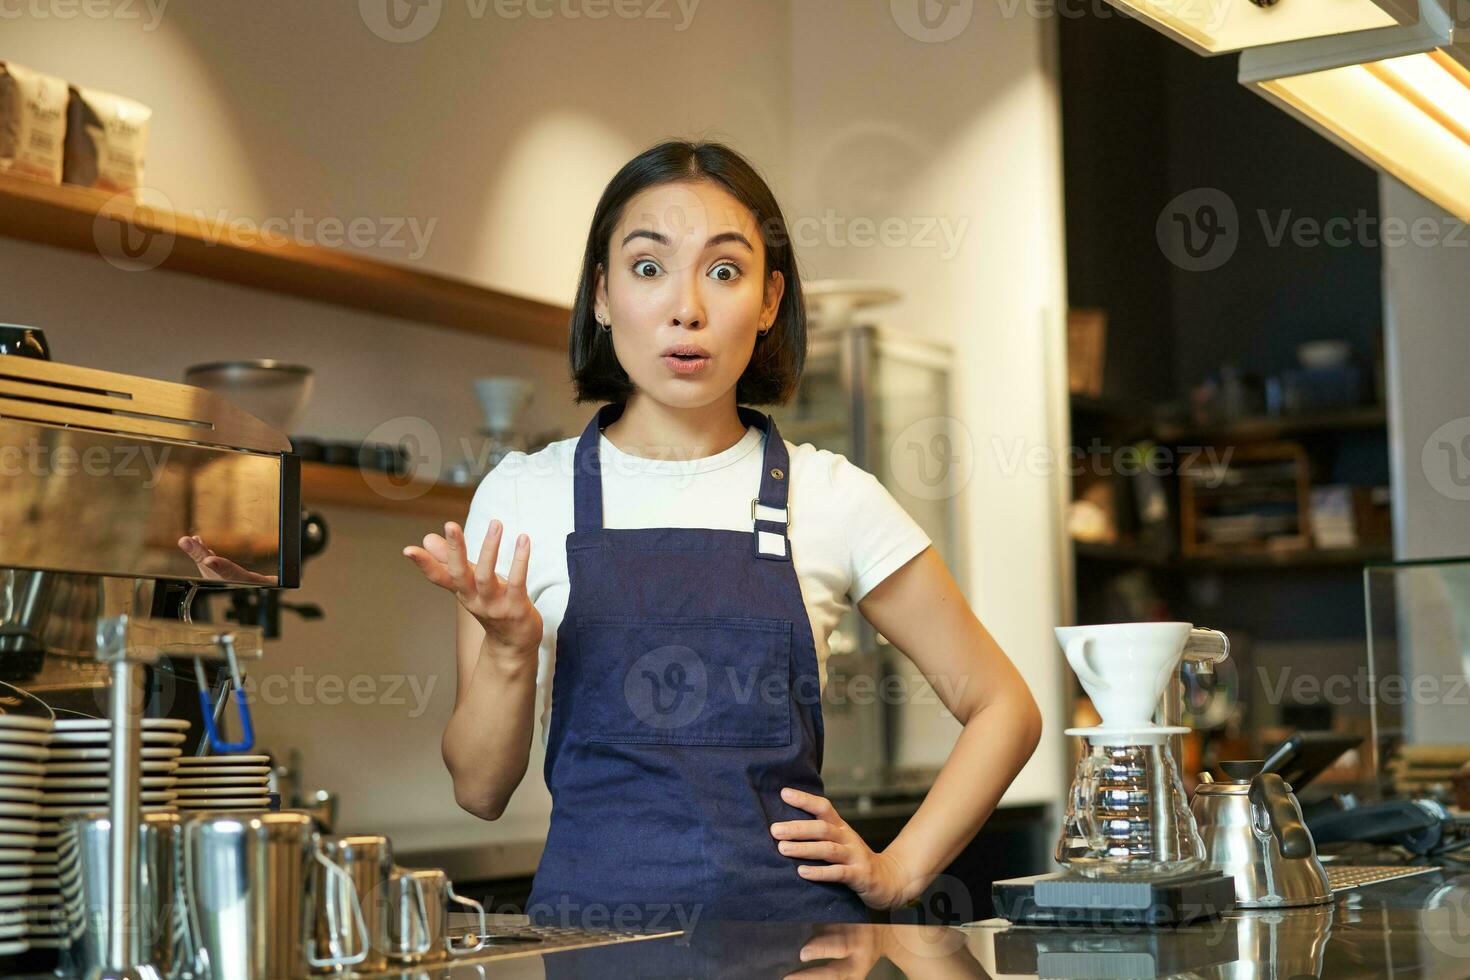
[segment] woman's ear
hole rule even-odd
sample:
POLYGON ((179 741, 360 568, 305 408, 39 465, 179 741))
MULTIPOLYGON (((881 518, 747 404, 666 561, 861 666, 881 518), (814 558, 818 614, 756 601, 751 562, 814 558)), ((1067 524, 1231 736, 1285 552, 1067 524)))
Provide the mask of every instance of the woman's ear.
POLYGON ((767 325, 766 330, 774 325, 781 299, 784 293, 784 275, 778 270, 773 270, 767 280, 765 287, 763 305, 759 322, 767 325))
POLYGON ((606 322, 609 315, 607 299, 607 287, 605 267, 599 262, 596 267, 593 303, 593 309, 594 319, 600 322, 606 322))

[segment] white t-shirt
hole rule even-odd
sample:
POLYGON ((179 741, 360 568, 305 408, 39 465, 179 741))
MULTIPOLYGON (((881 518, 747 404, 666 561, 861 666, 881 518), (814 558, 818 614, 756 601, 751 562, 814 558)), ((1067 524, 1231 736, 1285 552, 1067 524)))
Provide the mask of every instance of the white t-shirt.
MULTIPOLYGON (((821 684, 825 686, 829 636, 849 606, 930 544, 929 537, 874 476, 850 463, 843 455, 786 441, 790 462, 788 513, 792 558, 814 638, 821 684)), ((470 560, 476 561, 492 517, 504 526, 495 570, 507 577, 517 535, 523 532, 531 539, 527 591, 544 622, 537 678, 543 743, 548 735, 557 632, 566 611, 569 587, 565 540, 574 527, 573 465, 577 436, 553 443, 532 454, 510 453, 482 480, 474 495, 464 529, 470 560)), ((763 462, 761 429, 749 426, 742 440, 716 455, 691 459, 652 459, 623 453, 604 435, 600 439, 605 528, 685 527, 752 531, 751 499, 757 495, 763 462)))

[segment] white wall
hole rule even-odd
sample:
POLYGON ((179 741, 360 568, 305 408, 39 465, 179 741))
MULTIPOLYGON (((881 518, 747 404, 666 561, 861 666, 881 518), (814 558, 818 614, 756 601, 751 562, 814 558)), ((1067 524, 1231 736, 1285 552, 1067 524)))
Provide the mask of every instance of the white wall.
POLYGON ((1386 334, 1385 345, 1390 427, 1395 555, 1401 560, 1470 555, 1470 441, 1470 343, 1470 329, 1466 323, 1467 283, 1470 279, 1470 251, 1461 222, 1391 177, 1380 177, 1382 219, 1403 221, 1405 229, 1433 230, 1433 234, 1399 234, 1400 243, 1382 248, 1386 334))
MULTIPOLYGON (((1061 674, 1049 627, 1059 619, 1053 507, 1057 481, 1003 472, 989 442, 993 435, 1056 445, 1047 399, 1057 397, 1054 345, 1062 307, 1056 99, 1042 62, 1044 24, 980 9, 953 40, 923 44, 900 30, 885 0, 837 5, 815 1, 702 3, 685 27, 678 4, 661 5, 674 19, 503 18, 471 0, 444 0, 439 25, 417 43, 389 44, 364 27, 355 4, 173 2, 153 31, 136 20, 5 20, 0 56, 138 98, 156 109, 148 178, 177 208, 250 217, 408 219, 433 228, 422 266, 562 304, 570 302, 590 212, 606 180, 633 153, 669 135, 727 139, 759 165, 791 216, 842 214, 969 220, 954 255, 918 247, 864 248, 824 239, 801 251, 804 275, 878 278, 907 292, 891 323, 955 346, 959 416, 973 437, 977 471, 962 500, 973 604, 1025 671, 1047 711, 1048 741, 1009 799, 1056 800, 1061 788, 1061 674)), ((481 373, 528 373, 539 385, 529 424, 575 433, 588 409, 571 405, 562 355, 171 274, 123 273, 93 258, 0 239, 0 320, 43 325, 59 360, 175 380, 190 362, 265 355, 314 365, 319 384, 301 432, 352 439, 397 416, 423 417, 451 442, 480 424, 468 383, 481 373)), ((323 704, 260 704, 258 726, 269 748, 302 747, 306 782, 340 791, 347 825, 390 833, 404 846, 515 839, 541 835, 549 809, 537 755, 505 818, 488 825, 457 811, 439 756, 438 737, 452 700, 452 602, 424 584, 398 550, 431 529, 431 521, 332 509, 330 550, 309 564, 297 599, 322 603, 328 615, 320 624, 290 620, 256 675, 404 675, 431 694, 416 717, 411 686, 399 689, 409 704, 323 704)), ((912 716, 904 725, 917 759, 942 759, 957 729, 951 720, 912 716)), ((403 250, 383 248, 382 257, 405 262, 403 250)))
MULTIPOLYGON (((1470 556, 1470 340, 1465 316, 1470 260, 1464 224, 1389 176, 1379 178, 1385 241, 1393 219, 1415 234, 1395 234, 1400 243, 1383 247, 1386 373, 1388 393, 1395 558, 1407 560, 1470 556)), ((1396 671, 1408 677, 1457 678, 1467 673, 1465 636, 1470 633, 1469 578, 1462 567, 1403 572, 1397 582, 1399 661, 1396 671)), ((1403 724, 1410 742, 1441 744, 1463 742, 1470 732, 1464 707, 1453 698, 1436 701, 1414 698, 1405 702, 1403 724)))
MULTIPOLYGON (((1064 787, 1062 729, 1064 680, 1051 628, 1062 621, 1055 523, 1059 480, 1040 469, 1013 468, 1014 453, 1062 445, 1047 408, 1066 404, 1055 369, 1064 309, 1058 100, 1047 63, 1046 21, 1000 13, 1004 5, 954 3, 934 31, 904 32, 888 3, 855 4, 839 19, 822 3, 793 5, 793 192, 787 200, 787 219, 817 229, 801 250, 804 276, 869 279, 901 288, 906 299, 876 312, 881 323, 948 344, 954 351, 953 410, 968 440, 975 471, 955 503, 966 567, 963 581, 973 608, 1021 668, 1047 715, 1043 745, 1006 797, 1010 802, 1055 801, 1064 787), (868 242, 863 221, 892 229, 891 245, 868 242)), ((899 764, 942 764, 960 729, 940 706, 906 704, 899 714, 899 764)))

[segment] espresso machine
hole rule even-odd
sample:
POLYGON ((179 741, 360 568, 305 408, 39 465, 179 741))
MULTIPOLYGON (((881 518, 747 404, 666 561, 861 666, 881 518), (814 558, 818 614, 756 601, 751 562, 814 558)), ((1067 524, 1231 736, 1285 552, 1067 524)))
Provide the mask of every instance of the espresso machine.
POLYGON ((1054 856, 1064 871, 993 883, 993 901, 998 914, 1013 922, 1090 926, 1173 926, 1218 916, 1235 906, 1235 881, 1213 864, 1178 773, 1179 739, 1189 729, 1179 724, 1183 691, 1180 668, 1186 661, 1205 674, 1229 656, 1225 634, 1176 621, 1065 627, 1055 630, 1062 649, 1102 719, 1099 725, 1065 731, 1083 742, 1054 856))
POLYGON ((7 753, 23 749, 25 789, 0 775, 0 832, 22 822, 36 850, 0 851, 0 859, 28 863, 42 852, 42 823, 60 824, 43 895, 17 894, 33 880, 0 873, 0 973, 14 975, 12 956, 57 950, 61 963, 21 963, 23 975, 88 980, 258 980, 424 970, 456 960, 481 973, 479 961, 535 947, 537 951, 673 937, 679 929, 585 928, 498 922, 492 932, 483 904, 457 893, 444 869, 399 867, 383 834, 333 835, 310 808, 279 809, 269 799, 237 799, 243 782, 264 786, 266 756, 247 755, 253 738, 240 665, 260 657, 272 626, 256 617, 199 622, 193 600, 212 591, 261 593, 299 587, 302 557, 312 551, 313 524, 300 508, 300 459, 286 435, 214 390, 53 362, 39 329, 0 325, 0 670, 10 683, 0 684, 0 774, 14 766, 7 753), (189 794, 158 789, 162 764, 186 771, 183 760, 153 762, 190 728, 189 709, 197 710, 208 740, 187 767, 189 794), (149 672, 165 678, 164 660, 195 665, 199 703, 144 703, 149 672), (18 901, 40 900, 48 914, 44 944, 12 951, 18 901), (106 705, 106 720, 52 703, 77 686, 106 705), (78 767, 104 769, 105 791, 73 797, 78 767), (226 741, 219 719, 227 702, 238 713, 238 740, 226 741), (233 699, 213 696, 202 665, 211 664, 233 699), (99 758, 98 762, 56 764, 60 789, 46 789, 54 759, 99 758), (46 677, 59 661, 66 677, 86 680, 53 686, 46 677), (471 917, 469 927, 450 923, 450 909, 471 917), (98 741, 105 733, 106 749, 74 747, 98 741))
MULTIPOLYGON (((39 330, 0 326, 0 363, 0 587, 0 660, 23 672, 27 657, 40 657, 68 625, 77 649, 91 651, 105 676, 110 734, 107 864, 112 908, 103 942, 105 966, 90 974, 102 978, 150 978, 160 976, 160 966, 149 962, 127 904, 138 888, 143 742, 143 670, 166 657, 193 658, 196 663, 225 664, 239 688, 239 665, 262 655, 262 626, 190 622, 189 608, 161 602, 164 582, 208 589, 285 589, 299 586, 301 547, 300 468, 288 438, 214 393, 191 386, 53 362, 39 330), (223 559, 202 568, 182 547, 192 537, 223 559)), ((200 683, 204 722, 219 749, 208 687, 200 683)), ((249 727, 244 691, 236 689, 236 705, 247 746, 249 727)))

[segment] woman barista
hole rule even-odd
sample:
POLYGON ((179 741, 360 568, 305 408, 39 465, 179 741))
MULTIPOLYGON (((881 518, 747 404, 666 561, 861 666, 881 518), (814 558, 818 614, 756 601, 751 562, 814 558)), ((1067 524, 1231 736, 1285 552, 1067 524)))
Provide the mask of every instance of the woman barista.
POLYGON ((745 406, 783 403, 797 386, 805 354, 805 323, 799 278, 780 209, 766 183, 742 157, 719 143, 666 142, 628 161, 607 186, 593 216, 571 327, 570 362, 578 402, 605 402, 578 437, 506 457, 477 488, 464 529, 453 523, 403 551, 432 583, 454 593, 462 607, 456 702, 441 743, 459 805, 486 820, 498 819, 526 771, 539 690, 552 823, 526 911, 535 922, 659 926, 663 916, 858 922, 916 899, 972 838, 1038 743, 1040 714, 1021 676, 970 609, 927 537, 875 479, 837 454, 783 441, 769 415, 745 406), (888 848, 873 852, 823 795, 821 703, 828 635, 850 602, 925 675, 964 729, 923 804, 888 848))

